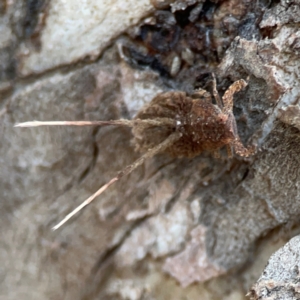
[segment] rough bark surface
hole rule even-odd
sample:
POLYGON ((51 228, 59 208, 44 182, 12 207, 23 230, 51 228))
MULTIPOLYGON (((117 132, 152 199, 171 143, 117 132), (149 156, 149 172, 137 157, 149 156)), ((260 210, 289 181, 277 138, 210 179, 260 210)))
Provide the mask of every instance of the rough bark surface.
POLYGON ((299 244, 300 246, 300 237, 298 236, 289 241, 285 246, 272 255, 263 273, 257 282, 252 288, 249 294, 253 300, 261 299, 278 300, 292 300, 300 298, 300 279, 299 275, 300 261, 299 257, 300 253, 299 244))
MULTIPOLYGON (((300 198, 300 137, 299 132, 300 58, 299 1, 267 1, 143 0, 87 1, 63 0, 9 1, 0 1, 0 85, 1 103, 0 188, 1 192, 0 273, 0 299, 245 299, 245 294, 258 278, 269 256, 299 230, 300 198), (244 144, 257 144, 259 151, 248 159, 236 157, 227 159, 225 150, 219 160, 206 153, 193 159, 171 158, 166 155, 158 155, 107 191, 73 220, 54 233, 50 228, 119 171, 138 157, 131 142, 131 129, 110 127, 92 128, 12 128, 15 123, 34 120, 105 120, 134 117, 138 110, 161 91, 180 90, 191 92, 196 88, 211 89, 210 72, 215 72, 221 96, 232 82, 241 78, 248 81, 248 87, 234 97, 234 110, 239 134, 244 144), (288 225, 293 230, 283 238, 280 231, 288 225)), ((284 282, 270 271, 265 280, 284 282)), ((293 256, 283 248, 287 260, 292 264, 293 256)), ((270 263, 268 271, 276 267, 270 263)))

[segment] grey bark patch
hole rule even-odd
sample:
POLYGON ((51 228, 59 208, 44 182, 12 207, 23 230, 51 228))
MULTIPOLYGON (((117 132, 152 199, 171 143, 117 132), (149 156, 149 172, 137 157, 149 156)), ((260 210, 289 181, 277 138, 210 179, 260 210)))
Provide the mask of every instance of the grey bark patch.
POLYGON ((300 279, 299 275, 300 265, 300 237, 298 236, 292 239, 283 247, 276 252, 271 256, 265 269, 255 285, 250 290, 249 294, 253 300, 261 299, 280 300, 278 299, 290 300, 299 299, 300 295, 300 279))

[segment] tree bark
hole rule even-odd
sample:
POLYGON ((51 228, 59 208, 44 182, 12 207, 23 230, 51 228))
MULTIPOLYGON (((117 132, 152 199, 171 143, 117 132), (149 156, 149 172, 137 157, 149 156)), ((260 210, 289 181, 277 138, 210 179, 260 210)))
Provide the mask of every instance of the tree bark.
MULTIPOLYGON (((1 225, 0 252, 2 264, 0 271, 0 297, 4 299, 197 299, 242 299, 259 276, 270 254, 298 232, 300 207, 300 134, 299 108, 300 36, 300 1, 179 0, 175 1, 145 0, 86 1, 62 0, 4 1, 0 2, 0 50, 1 136, 0 155, 1 225), (13 128, 14 124, 27 121, 132 119, 141 108, 162 91, 181 90, 191 94, 197 87, 211 91, 211 72, 216 73, 218 89, 221 96, 234 80, 243 79, 248 82, 248 87, 234 97, 234 113, 239 134, 244 144, 257 144, 257 153, 249 158, 227 158, 226 151, 221 151, 221 158, 214 158, 209 152, 192 159, 158 155, 110 188, 75 218, 56 231, 50 231, 61 219, 119 171, 139 157, 132 146, 130 129, 121 127, 69 127, 13 128), (281 231, 289 225, 290 233, 282 239, 281 231)), ((286 252, 286 260, 292 263, 293 255, 286 252)), ((267 279, 276 280, 270 272, 267 279)))

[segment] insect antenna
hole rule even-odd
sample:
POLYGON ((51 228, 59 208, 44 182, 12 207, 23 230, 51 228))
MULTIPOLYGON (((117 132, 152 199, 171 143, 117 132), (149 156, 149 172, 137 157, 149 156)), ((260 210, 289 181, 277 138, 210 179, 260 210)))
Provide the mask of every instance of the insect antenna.
MULTIPOLYGON (((150 149, 144 154, 134 162, 126 167, 122 170, 117 173, 117 175, 104 185, 77 207, 70 213, 66 215, 64 219, 52 228, 54 231, 60 227, 81 210, 90 203, 97 197, 101 194, 111 185, 122 178, 124 176, 128 175, 139 166, 143 164, 145 160, 154 156, 158 153, 163 151, 170 146, 180 138, 182 134, 178 132, 174 132, 167 138, 162 142, 156 146, 150 149)), ((174 125, 174 120, 167 118, 157 118, 155 119, 139 119, 129 120, 125 119, 105 121, 36 121, 31 121, 17 124, 13 127, 27 127, 50 126, 104 126, 108 125, 125 126, 131 127, 138 126, 145 126, 143 127, 174 125)))
POLYGON ((127 126, 132 127, 132 120, 121 119, 120 120, 100 121, 32 121, 20 123, 17 124, 13 127, 30 127, 49 126, 102 126, 108 125, 127 126))
POLYGON ((174 120, 167 118, 158 118, 154 119, 138 119, 130 120, 124 119, 105 121, 32 121, 15 124, 14 127, 29 127, 50 126, 105 126, 109 125, 122 126, 132 127, 136 125, 149 126, 159 126, 174 125, 174 120))
POLYGON ((167 138, 161 143, 149 150, 134 162, 126 167, 122 170, 118 172, 118 174, 87 199, 83 203, 77 207, 70 213, 60 222, 51 229, 55 230, 60 227, 76 214, 82 209, 93 201, 97 197, 101 194, 111 185, 120 179, 124 176, 128 175, 139 166, 143 164, 146 159, 150 158, 169 147, 181 137, 181 133, 177 132, 174 132, 167 138))

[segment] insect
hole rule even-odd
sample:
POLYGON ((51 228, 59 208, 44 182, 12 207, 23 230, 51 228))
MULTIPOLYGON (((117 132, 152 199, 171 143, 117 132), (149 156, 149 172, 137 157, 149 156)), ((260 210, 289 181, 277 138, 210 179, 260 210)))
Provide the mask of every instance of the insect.
POLYGON ((199 89, 189 96, 184 92, 180 91, 165 92, 158 95, 147 105, 141 109, 133 120, 125 120, 125 119, 106 121, 76 121, 72 122, 64 121, 41 122, 37 121, 21 123, 14 126, 19 127, 30 127, 46 125, 66 125, 83 126, 96 125, 103 126, 107 125, 124 126, 132 127, 133 138, 136 150, 144 153, 141 157, 131 164, 127 166, 108 182, 65 217, 60 223, 53 227, 53 231, 57 229, 83 208, 90 203, 111 185, 123 177, 129 174, 148 159, 159 153, 167 153, 174 157, 195 157, 204 151, 208 151, 213 153, 215 157, 219 157, 219 150, 225 146, 229 157, 232 157, 232 151, 243 157, 248 157, 255 153, 256 146, 245 147, 240 140, 237 130, 236 121, 232 111, 233 109, 233 95, 247 86, 247 82, 242 79, 235 81, 225 92, 221 100, 216 87, 216 80, 213 73, 213 85, 212 89, 216 104, 213 104, 212 98, 212 94, 203 89, 199 89))

